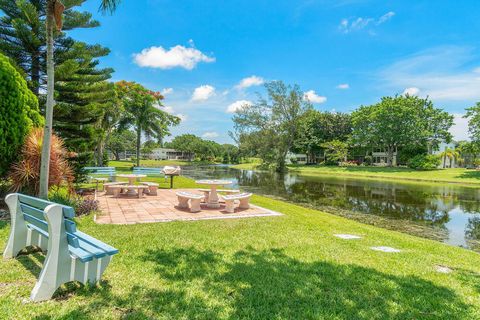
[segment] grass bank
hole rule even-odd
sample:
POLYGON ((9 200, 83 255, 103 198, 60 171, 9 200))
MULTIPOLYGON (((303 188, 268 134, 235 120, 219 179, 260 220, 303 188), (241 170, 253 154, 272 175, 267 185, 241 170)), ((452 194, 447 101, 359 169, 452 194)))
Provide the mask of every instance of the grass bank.
POLYGON ((333 175, 352 176, 381 179, 394 179, 429 182, 454 183, 469 185, 476 184, 480 185, 480 171, 469 169, 458 168, 450 169, 441 169, 425 171, 419 171, 407 168, 370 167, 361 167, 363 166, 349 167, 309 166, 289 166, 289 170, 304 175, 316 176, 327 175, 333 175))
MULTIPOLYGON (((79 287, 73 284, 58 292, 54 301, 34 304, 27 301, 40 270, 39 265, 45 258, 40 253, 0 262, 0 319, 208 319, 314 319, 480 319, 480 255, 471 251, 363 224, 318 211, 255 195, 253 203, 284 213, 281 217, 160 223, 122 226, 114 225, 96 225, 90 216, 77 219, 80 229, 118 248, 120 252, 107 270, 103 281, 99 286, 79 287), (401 249, 401 253, 384 253, 371 250, 370 246, 389 246, 401 249), (333 237, 337 232, 361 235, 363 239, 346 241, 333 237), (438 265, 451 267, 454 271, 448 274, 440 273, 434 269, 438 265)), ((0 221, 0 248, 4 248, 9 230, 9 223, 0 221)), ((178 179, 176 187, 192 187, 194 182, 183 177, 178 179)))

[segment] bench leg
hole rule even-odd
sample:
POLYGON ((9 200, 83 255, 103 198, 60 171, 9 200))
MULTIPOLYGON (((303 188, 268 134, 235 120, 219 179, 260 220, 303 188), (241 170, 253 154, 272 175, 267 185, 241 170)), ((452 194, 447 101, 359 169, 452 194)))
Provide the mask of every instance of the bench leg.
POLYGON ((225 200, 225 206, 226 204, 225 211, 228 213, 234 213, 234 200, 225 200))
POLYGON ((201 211, 201 205, 200 207, 201 199, 192 199, 190 200, 191 202, 191 207, 190 211, 193 212, 197 212, 201 211))
POLYGON ((141 188, 139 188, 137 192, 138 196, 138 198, 142 198, 143 194, 143 189, 141 188))
POLYGON ((113 196, 115 197, 119 197, 119 196, 121 192, 121 188, 115 188, 111 189, 113 190, 113 196))
POLYGON ((5 249, 3 255, 3 259, 8 259, 13 258, 17 256, 19 252, 27 246, 27 241, 28 229, 25 222, 23 218, 23 214, 20 212, 18 204, 18 195, 12 194, 6 197, 5 201, 8 206, 10 212, 11 220, 11 226, 10 235, 5 249))
POLYGON ((38 280, 31 294, 31 300, 36 301, 41 301, 50 299, 58 287, 70 280, 70 275, 72 259, 69 254, 63 215, 63 208, 59 205, 45 208, 45 214, 49 227, 49 235, 47 255, 41 272, 38 280))
POLYGON ((154 186, 150 186, 152 187, 149 187, 149 195, 151 195, 156 196, 157 194, 158 187, 154 186))
POLYGON ((249 198, 243 198, 245 199, 240 199, 240 201, 239 208, 244 209, 249 209, 250 207, 249 202, 249 198))
POLYGON ((181 208, 188 208, 188 198, 180 197, 179 195, 178 200, 179 204, 178 207, 181 208))

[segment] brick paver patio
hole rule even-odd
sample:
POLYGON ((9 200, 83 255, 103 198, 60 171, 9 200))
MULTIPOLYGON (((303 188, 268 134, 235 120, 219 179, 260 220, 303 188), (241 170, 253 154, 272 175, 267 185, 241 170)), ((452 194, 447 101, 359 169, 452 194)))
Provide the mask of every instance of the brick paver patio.
POLYGON ((100 206, 101 214, 96 215, 96 222, 102 224, 130 224, 141 223, 164 222, 179 220, 193 220, 214 219, 237 218, 242 218, 266 216, 277 216, 282 214, 257 206, 251 205, 250 209, 240 209, 236 208, 234 213, 225 213, 223 203, 220 209, 211 209, 202 204, 202 212, 192 213, 187 209, 181 209, 177 207, 178 201, 175 193, 181 189, 170 190, 158 189, 158 196, 151 196, 147 195, 140 199, 134 197, 122 196, 118 198, 102 193, 97 196, 100 206))

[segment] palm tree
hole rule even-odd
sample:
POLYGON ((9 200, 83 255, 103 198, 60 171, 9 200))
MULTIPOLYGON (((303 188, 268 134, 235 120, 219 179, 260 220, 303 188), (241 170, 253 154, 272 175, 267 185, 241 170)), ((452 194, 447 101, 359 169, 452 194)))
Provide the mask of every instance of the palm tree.
POLYGON ((440 155, 443 159, 443 168, 446 168, 446 159, 448 158, 450 161, 450 168, 452 165, 452 160, 454 159, 458 159, 460 155, 458 151, 448 148, 446 148, 440 155))
POLYGON ((169 131, 168 127, 172 125, 177 125, 181 120, 177 117, 169 114, 160 108, 163 97, 160 93, 151 91, 145 88, 139 84, 134 82, 121 81, 116 83, 117 92, 119 97, 122 101, 126 112, 124 116, 120 121, 119 128, 124 129, 128 127, 133 127, 136 134, 136 165, 140 167, 140 155, 141 139, 142 133, 148 138, 153 137, 162 142, 164 136, 168 135, 169 131))
MULTIPOLYGON (((50 153, 52 129, 53 124, 54 92, 54 30, 55 24, 58 31, 60 31, 62 27, 62 15, 65 9, 65 7, 60 0, 47 0, 46 5, 47 12, 46 23, 46 36, 47 58, 47 95, 45 117, 45 124, 41 158, 39 196, 46 199, 48 196, 48 183, 50 160, 50 153)), ((114 11, 121 0, 101 0, 99 10, 104 13, 114 11)))

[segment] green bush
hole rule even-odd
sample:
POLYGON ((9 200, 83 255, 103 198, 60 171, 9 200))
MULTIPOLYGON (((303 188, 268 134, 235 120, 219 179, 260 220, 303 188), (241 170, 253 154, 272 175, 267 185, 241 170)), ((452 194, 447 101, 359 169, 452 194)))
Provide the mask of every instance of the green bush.
POLYGON ((434 155, 430 155, 420 154, 422 155, 417 155, 412 158, 408 161, 408 166, 413 169, 418 170, 430 170, 437 169, 440 163, 440 159, 438 156, 434 155))
POLYGON ((28 88, 26 82, 17 70, 12 66, 7 57, 0 54, 0 156, 0 176, 4 176, 10 167, 11 163, 17 160, 19 154, 19 150, 23 143, 26 135, 32 127, 41 126, 43 122, 43 118, 40 114, 37 98, 28 88))

